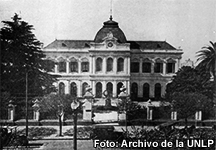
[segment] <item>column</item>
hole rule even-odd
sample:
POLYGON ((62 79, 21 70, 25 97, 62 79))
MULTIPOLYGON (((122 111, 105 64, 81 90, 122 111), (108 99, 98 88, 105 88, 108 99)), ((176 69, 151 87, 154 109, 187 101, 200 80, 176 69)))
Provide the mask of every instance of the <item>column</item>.
POLYGON ((125 60, 126 65, 125 66, 125 74, 128 74, 128 57, 126 57, 125 60))
POLYGON ((107 60, 105 56, 103 59, 103 73, 106 74, 107 65, 107 61, 105 60, 107 60))
POLYGON ((130 57, 128 57, 128 74, 130 74, 130 57))
POLYGON ((166 64, 167 63, 163 62, 163 74, 166 74, 166 64))
POLYGON ((92 57, 92 61, 93 63, 92 67, 93 71, 92 70, 93 74, 95 74, 96 67, 95 64, 96 66, 95 61, 95 57, 92 57))
POLYGON ((139 67, 139 73, 142 73, 142 64, 143 60, 144 59, 140 58, 139 67))
POLYGON ((151 62, 151 73, 154 73, 154 62, 151 62))
POLYGON ((154 84, 150 84, 150 86, 149 97, 152 97, 150 98, 154 97, 154 93, 155 83, 154 84))
POLYGON ((172 111, 171 114, 171 120, 177 120, 177 112, 176 111, 172 111))
POLYGON ((126 84, 127 92, 130 96, 130 81, 126 81, 126 84))
POLYGON ((163 97, 165 95, 166 91, 166 83, 161 83, 161 96, 163 97))
POLYGON ((92 93, 95 97, 96 93, 96 86, 95 88, 96 82, 95 81, 91 82, 93 83, 92 86, 92 93))
POLYGON ((94 57, 90 56, 90 60, 89 64, 90 70, 90 74, 94 73, 93 72, 93 58, 94 57))
POLYGON ((201 121, 202 119, 202 111, 196 111, 195 116, 195 120, 201 121))
POLYGON ((82 92, 81 83, 81 81, 78 81, 77 84, 77 95, 78 97, 82 97, 82 93, 81 95, 82 92))
POLYGON ((126 75, 127 71, 126 69, 127 67, 127 58, 124 58, 124 70, 123 71, 126 75))
POLYGON ((147 120, 153 120, 153 109, 150 105, 148 108, 147 106, 147 120))
POLYGON ((11 100, 9 101, 8 110, 8 120, 13 121, 15 120, 15 105, 11 104, 14 102, 11 100))
POLYGON ((65 84, 65 94, 70 94, 70 81, 66 81, 65 84))
POLYGON ((55 64, 54 71, 56 73, 58 73, 58 66, 59 65, 55 64))
POLYGON ((69 73, 70 68, 69 65, 69 61, 66 61, 66 73, 69 73))
POLYGON ((113 97, 117 97, 117 82, 115 80, 113 83, 113 97))
POLYGON ((78 60, 78 74, 82 73, 81 72, 81 60, 78 60))
POLYGON ((34 102, 34 105, 32 106, 33 108, 33 120, 39 121, 40 117, 40 111, 39 113, 40 107, 39 103, 40 103, 38 99, 37 98, 34 102))
POLYGON ((174 73, 178 71, 179 67, 179 60, 178 58, 175 62, 175 68, 174 73))
POLYGON ((117 59, 118 58, 114 57, 113 66, 114 74, 117 74, 117 59))
POLYGON ((180 67, 181 63, 180 65, 180 59, 177 59, 178 67, 176 71, 178 71, 178 70, 181 66, 180 67))
POLYGON ((103 93, 106 89, 106 82, 104 81, 102 81, 102 97, 104 97, 103 93))
POLYGON ((143 97, 143 87, 141 83, 142 82, 138 82, 138 97, 143 97))

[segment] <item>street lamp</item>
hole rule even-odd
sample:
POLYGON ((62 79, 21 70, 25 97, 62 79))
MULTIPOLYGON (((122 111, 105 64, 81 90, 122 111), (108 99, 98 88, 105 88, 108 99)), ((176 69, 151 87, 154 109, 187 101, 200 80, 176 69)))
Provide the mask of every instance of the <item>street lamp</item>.
POLYGON ((77 111, 80 105, 80 102, 76 100, 75 100, 71 103, 71 107, 73 112, 74 126, 73 142, 74 144, 74 150, 77 150, 77 111))
POLYGON ((64 113, 63 110, 63 104, 59 104, 58 106, 58 110, 57 114, 59 119, 59 136, 62 136, 62 117, 64 113))
POLYGON ((124 85, 120 88, 121 93, 120 91, 120 95, 119 93, 118 98, 122 101, 124 105, 122 106, 124 106, 125 114, 126 115, 125 117, 125 121, 126 135, 127 138, 127 105, 129 96, 126 92, 126 89, 124 85))

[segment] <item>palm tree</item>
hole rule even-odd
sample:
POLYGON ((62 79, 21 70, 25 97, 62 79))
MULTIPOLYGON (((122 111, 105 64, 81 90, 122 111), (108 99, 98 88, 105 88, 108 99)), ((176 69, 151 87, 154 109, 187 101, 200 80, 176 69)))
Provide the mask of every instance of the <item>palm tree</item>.
MULTIPOLYGON (((216 106, 216 42, 214 43, 210 41, 210 44, 212 45, 202 47, 202 50, 198 51, 197 53, 197 57, 198 57, 197 61, 201 61, 200 62, 197 67, 199 69, 201 69, 201 71, 206 71, 210 72, 210 73, 213 77, 214 78, 213 95, 213 101, 215 108, 216 106)), ((216 116, 216 109, 215 111, 215 118, 216 116)))

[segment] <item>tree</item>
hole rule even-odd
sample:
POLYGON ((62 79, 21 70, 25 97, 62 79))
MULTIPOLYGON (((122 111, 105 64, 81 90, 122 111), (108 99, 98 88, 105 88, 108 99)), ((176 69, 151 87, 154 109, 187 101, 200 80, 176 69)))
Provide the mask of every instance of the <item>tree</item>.
MULTIPOLYGON (((40 97, 41 105, 41 113, 44 115, 41 117, 48 119, 46 118, 52 119, 56 118, 58 115, 58 105, 63 105, 63 107, 64 117, 68 118, 72 118, 71 117, 70 115, 72 114, 71 103, 76 100, 77 100, 77 98, 68 94, 60 95, 55 93, 51 93, 51 94, 46 95, 41 98, 40 97)), ((81 111, 81 108, 79 108, 79 111, 81 111)), ((80 107, 82 104, 81 102, 81 104, 80 107)))
POLYGON ((202 94, 195 92, 193 93, 177 92, 172 95, 173 103, 173 109, 177 111, 178 117, 178 118, 183 119, 185 119, 185 123, 187 127, 187 121, 188 117, 189 117, 195 114, 196 112, 196 111, 200 110, 204 112, 209 111, 210 109, 211 104, 208 98, 202 94))
POLYGON ((173 80, 169 83, 167 85, 166 91, 166 95, 165 95, 167 100, 172 101, 172 95, 179 92, 186 93, 196 93, 194 92, 200 93, 208 97, 208 98, 212 98, 212 93, 213 93, 212 89, 213 83, 209 82, 210 74, 206 72, 201 73, 196 69, 192 68, 188 66, 183 66, 185 67, 180 68, 178 72, 177 72, 175 76, 173 76, 173 80))
MULTIPOLYGON (((198 51, 197 53, 197 57, 198 57, 197 61, 201 61, 200 62, 196 68, 202 72, 206 72, 206 71, 211 73, 212 74, 213 74, 214 79, 213 94, 214 92, 213 101, 215 106, 216 104, 216 42, 214 43, 210 41, 210 44, 212 45, 202 47, 202 50, 198 51)), ((216 116, 216 113, 215 114, 216 116)))
MULTIPOLYGON (((42 43, 36 39, 35 35, 31 32, 34 30, 33 26, 24 21, 22 21, 20 17, 15 13, 11 21, 3 21, 4 27, 1 28, 0 32, 1 40, 0 38, 1 46, 1 92, 5 92, 9 94, 9 98, 13 97, 16 101, 18 103, 22 106, 25 98, 26 82, 26 76, 28 81, 28 96, 30 97, 41 96, 56 90, 55 86, 52 84, 57 80, 54 76, 49 74, 50 68, 54 68, 54 63, 50 66, 46 66, 51 61, 44 60, 45 56, 42 50, 42 43)), ((5 103, 8 101, 2 98, 1 97, 1 101, 7 101, 1 103, 5 103)))
MULTIPOLYGON (((13 96, 23 96, 25 92, 25 81, 26 73, 28 73, 28 90, 30 94, 37 95, 41 95, 49 93, 55 90, 53 84, 56 80, 54 76, 47 73, 50 71, 50 66, 47 66, 48 60, 44 60, 45 56, 41 49, 42 43, 37 40, 35 36, 31 31, 34 30, 33 26, 24 21, 22 21, 20 17, 16 14, 15 14, 11 21, 3 21, 4 27, 0 29, 1 43, 1 72, 2 90, 9 92, 13 96)), ((52 64, 52 68, 55 66, 52 64)))
POLYGON ((209 81, 210 76, 209 72, 205 72, 201 73, 199 70, 192 68, 188 66, 185 66, 179 69, 179 70, 173 78, 173 80, 168 84, 167 85, 166 90, 166 94, 165 96, 167 101, 172 102, 173 100, 177 101, 179 112, 183 114, 181 118, 186 118, 191 115, 194 114, 194 110, 198 108, 196 104, 193 104, 200 100, 201 102, 200 104, 204 103, 208 104, 208 109, 205 110, 204 113, 206 116, 211 117, 211 112, 208 110, 213 110, 209 107, 212 107, 212 101, 208 101, 212 99, 213 95, 212 93, 213 93, 212 89, 213 85, 214 84, 209 81), (198 100, 194 99, 194 97, 198 97, 198 100), (200 99, 199 96, 204 98, 200 99))

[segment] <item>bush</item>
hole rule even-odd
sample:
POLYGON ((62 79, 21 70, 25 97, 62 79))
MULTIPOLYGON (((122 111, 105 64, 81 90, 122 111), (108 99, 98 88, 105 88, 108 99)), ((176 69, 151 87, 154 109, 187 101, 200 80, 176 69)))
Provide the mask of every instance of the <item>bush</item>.
MULTIPOLYGON (((77 138, 79 139, 83 139, 90 138, 90 136, 92 133, 92 127, 78 127, 77 130, 77 138)), ((73 136, 73 132, 74 134, 73 130, 74 132, 73 128, 69 129, 63 134, 69 136, 73 136)))
MULTIPOLYGON (((30 127, 28 131, 29 133, 29 138, 39 139, 45 137, 49 136, 53 134, 57 133, 57 130, 53 128, 39 127, 31 127, 31 129, 30 127)), ((18 135, 24 134, 25 136, 25 133, 26 129, 23 129, 17 132, 18 135)))

